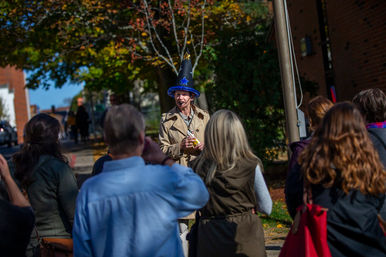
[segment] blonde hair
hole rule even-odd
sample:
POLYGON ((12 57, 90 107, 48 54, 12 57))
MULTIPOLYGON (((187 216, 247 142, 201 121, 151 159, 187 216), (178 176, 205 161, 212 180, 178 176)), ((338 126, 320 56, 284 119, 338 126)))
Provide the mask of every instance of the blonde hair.
POLYGON ((260 159, 253 154, 249 145, 245 131, 240 120, 235 113, 229 110, 219 110, 213 114, 206 127, 204 139, 205 139, 205 146, 202 153, 198 158, 196 164, 197 169, 199 171, 204 162, 210 162, 208 173, 206 176, 206 184, 209 184, 214 177, 217 170, 222 172, 226 172, 234 168, 239 161, 256 162, 260 165, 261 169, 263 168, 260 159))

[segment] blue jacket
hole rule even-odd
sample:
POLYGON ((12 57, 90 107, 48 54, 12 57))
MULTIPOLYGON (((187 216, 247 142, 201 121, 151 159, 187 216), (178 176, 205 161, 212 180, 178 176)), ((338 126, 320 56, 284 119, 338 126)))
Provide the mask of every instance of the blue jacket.
POLYGON ((141 157, 136 156, 129 158, 105 162, 102 173, 89 179, 83 184, 77 200, 73 235, 75 256, 104 256, 108 257, 149 256, 183 256, 182 248, 179 236, 177 220, 204 206, 208 199, 209 195, 202 180, 189 168, 176 164, 171 167, 158 165, 146 165, 141 157))

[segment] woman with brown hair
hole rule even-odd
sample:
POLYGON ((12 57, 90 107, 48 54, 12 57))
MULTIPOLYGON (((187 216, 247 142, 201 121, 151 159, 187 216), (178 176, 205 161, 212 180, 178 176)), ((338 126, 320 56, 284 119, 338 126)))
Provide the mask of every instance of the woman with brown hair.
MULTIPOLYGON (((291 159, 290 158, 286 181, 285 194, 286 203, 288 211, 291 217, 294 218, 296 213, 296 207, 302 204, 303 186, 303 181, 301 175, 300 169, 300 165, 297 161, 300 154, 310 142, 312 135, 310 137, 300 141, 294 142, 290 144, 290 148, 292 152, 291 159)), ((310 130, 312 134, 313 134, 320 124, 325 114, 334 104, 328 99, 322 96, 317 96, 308 102, 306 110, 310 125, 310 130)))
POLYGON ((196 158, 193 162, 192 168, 205 182, 210 195, 209 201, 199 212, 201 216, 198 222, 197 256, 207 257, 256 256, 265 256, 264 234, 262 225, 256 210, 269 215, 272 208, 272 202, 262 174, 263 167, 259 158, 252 153, 248 143, 246 134, 241 122, 235 113, 228 110, 218 110, 210 119, 205 130, 205 147, 201 155, 196 158))
MULTIPOLYGON (((40 238, 71 238, 76 198, 78 191, 77 184, 73 173, 60 149, 59 135, 60 131, 60 124, 56 119, 46 114, 38 114, 29 120, 24 129, 24 142, 23 146, 19 152, 13 155, 10 167, 21 186, 26 192, 36 217, 36 227, 40 238)), ((32 240, 26 255, 30 256, 33 248, 37 244, 36 240, 32 240)))
POLYGON ((327 216, 327 239, 332 256, 386 256, 386 239, 377 219, 377 215, 385 198, 385 171, 368 136, 364 121, 358 109, 351 103, 345 102, 336 105, 327 112, 320 127, 316 131, 307 148, 301 153, 299 160, 306 184, 311 185, 313 202, 328 209, 327 216))

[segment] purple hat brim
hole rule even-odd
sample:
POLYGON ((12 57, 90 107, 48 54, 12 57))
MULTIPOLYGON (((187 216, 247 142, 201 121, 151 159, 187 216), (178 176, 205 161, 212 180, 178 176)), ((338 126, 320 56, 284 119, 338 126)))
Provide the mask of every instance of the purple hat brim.
POLYGON ((194 93, 197 96, 195 97, 199 97, 200 96, 200 92, 197 90, 193 88, 182 86, 173 86, 168 89, 167 93, 169 96, 174 98, 174 92, 179 90, 182 91, 186 91, 194 93))

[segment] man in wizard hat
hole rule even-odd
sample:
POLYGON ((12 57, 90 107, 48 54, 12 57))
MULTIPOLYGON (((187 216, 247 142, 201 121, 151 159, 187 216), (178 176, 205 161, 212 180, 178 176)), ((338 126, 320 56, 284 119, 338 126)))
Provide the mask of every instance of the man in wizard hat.
POLYGON ((199 155, 204 146, 204 131, 209 118, 208 112, 201 109, 193 104, 194 99, 200 95, 200 92, 193 87, 193 81, 192 66, 189 52, 187 52, 182 62, 178 76, 176 85, 169 88, 167 93, 170 97, 174 97, 176 105, 168 112, 162 114, 159 132, 160 147, 162 151, 178 163, 187 166, 188 163, 199 155))

